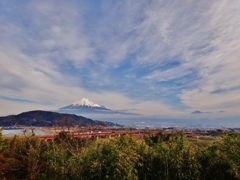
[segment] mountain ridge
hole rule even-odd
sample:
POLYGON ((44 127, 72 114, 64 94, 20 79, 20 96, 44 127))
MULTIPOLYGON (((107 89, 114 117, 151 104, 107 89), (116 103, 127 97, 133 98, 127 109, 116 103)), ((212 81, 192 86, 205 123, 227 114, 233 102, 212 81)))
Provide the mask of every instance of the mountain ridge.
POLYGON ((110 122, 104 121, 94 120, 81 116, 80 116, 73 114, 61 113, 49 111, 37 110, 33 110, 35 111, 30 111, 21 113, 17 115, 13 115, 5 116, 0 117, 0 126, 12 126, 19 125, 26 126, 47 127, 51 127, 55 125, 61 125, 61 121, 62 123, 65 118, 69 119, 70 123, 75 124, 79 123, 82 125, 81 126, 85 127, 89 125, 97 126, 101 124, 106 124, 104 125, 109 127, 114 126, 123 126, 121 125, 110 122))

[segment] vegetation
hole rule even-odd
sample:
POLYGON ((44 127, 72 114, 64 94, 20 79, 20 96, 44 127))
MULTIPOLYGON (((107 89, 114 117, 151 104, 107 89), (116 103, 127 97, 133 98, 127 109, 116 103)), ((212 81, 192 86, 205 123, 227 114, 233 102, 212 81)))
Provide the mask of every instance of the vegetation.
POLYGON ((0 117, 0 126, 24 126, 45 127, 50 127, 61 124, 61 120, 63 119, 67 119, 71 120, 72 123, 77 124, 81 123, 80 124, 85 127, 90 124, 94 126, 100 125, 102 123, 106 124, 104 125, 109 127, 116 126, 121 127, 123 126, 110 122, 104 122, 90 119, 82 116, 78 116, 73 114, 67 114, 54 112, 48 111, 35 110, 35 111, 24 112, 20 114, 16 115, 11 115, 3 117, 0 117))
POLYGON ((29 135, 24 137, 20 137, 16 136, 10 139, 5 138, 0 134, 0 179, 37 179, 41 180, 48 179, 56 180, 77 179, 112 180, 116 179, 131 180, 153 180, 157 179, 170 180, 184 180, 199 179, 203 180, 226 179, 231 180, 240 179, 240 138, 238 134, 227 134, 215 141, 210 143, 195 142, 189 141, 180 133, 175 133, 166 136, 160 133, 152 136, 147 136, 141 139, 130 136, 114 137, 94 139, 71 139, 67 132, 62 131, 54 141, 42 141, 37 137, 29 135))

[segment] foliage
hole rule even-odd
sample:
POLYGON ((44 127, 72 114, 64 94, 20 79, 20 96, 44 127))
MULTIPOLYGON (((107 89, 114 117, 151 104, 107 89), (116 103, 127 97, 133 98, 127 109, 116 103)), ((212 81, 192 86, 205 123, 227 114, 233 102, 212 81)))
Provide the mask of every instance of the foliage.
POLYGON ((10 139, 5 138, 0 134, 0 179, 51 179, 64 180, 68 179, 101 180, 114 179, 133 180, 164 179, 168 180, 199 179, 203 180, 220 179, 240 179, 240 138, 238 134, 227 134, 217 140, 213 143, 206 143, 190 142, 184 137, 182 133, 176 133, 165 135, 160 133, 155 135, 149 136, 139 140, 131 136, 112 137, 95 139, 73 139, 70 134, 65 131, 61 131, 55 140, 51 141, 41 141, 38 137, 30 135, 23 137, 16 136, 10 139))

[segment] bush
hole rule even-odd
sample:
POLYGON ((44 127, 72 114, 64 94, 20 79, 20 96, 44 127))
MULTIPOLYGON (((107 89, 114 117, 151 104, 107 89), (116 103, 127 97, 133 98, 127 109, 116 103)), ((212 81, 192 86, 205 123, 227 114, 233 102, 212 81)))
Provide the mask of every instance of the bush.
POLYGON ((0 135, 0 179, 38 179, 42 180, 47 179, 65 180, 69 179, 100 180, 114 179, 132 180, 137 179, 142 180, 155 179, 182 180, 199 179, 203 180, 224 179, 240 179, 240 138, 238 134, 227 134, 213 143, 206 143, 190 142, 184 138, 183 134, 179 133, 175 133, 168 135, 159 134, 146 137, 140 140, 130 136, 116 137, 101 139, 72 139, 70 134, 63 132, 53 141, 42 141, 37 137, 29 135, 21 138, 16 136, 10 139, 6 139, 0 135))

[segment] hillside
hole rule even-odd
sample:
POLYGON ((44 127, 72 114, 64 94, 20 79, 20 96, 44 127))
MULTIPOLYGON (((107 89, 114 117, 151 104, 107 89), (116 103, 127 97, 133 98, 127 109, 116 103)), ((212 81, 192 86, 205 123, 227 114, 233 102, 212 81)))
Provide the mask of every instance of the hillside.
POLYGON ((100 124, 106 124, 104 125, 108 127, 115 126, 119 126, 120 128, 120 125, 110 122, 106 122, 95 120, 90 119, 82 116, 78 116, 73 114, 65 114, 48 111, 45 111, 38 110, 34 111, 24 112, 23 113, 16 115, 11 115, 3 117, 0 117, 0 126, 12 126, 16 125, 31 126, 46 127, 50 127, 55 125, 59 125, 65 118, 69 119, 70 123, 76 124, 79 123, 83 126, 86 127, 86 126, 92 124, 90 125, 96 126, 100 124))

